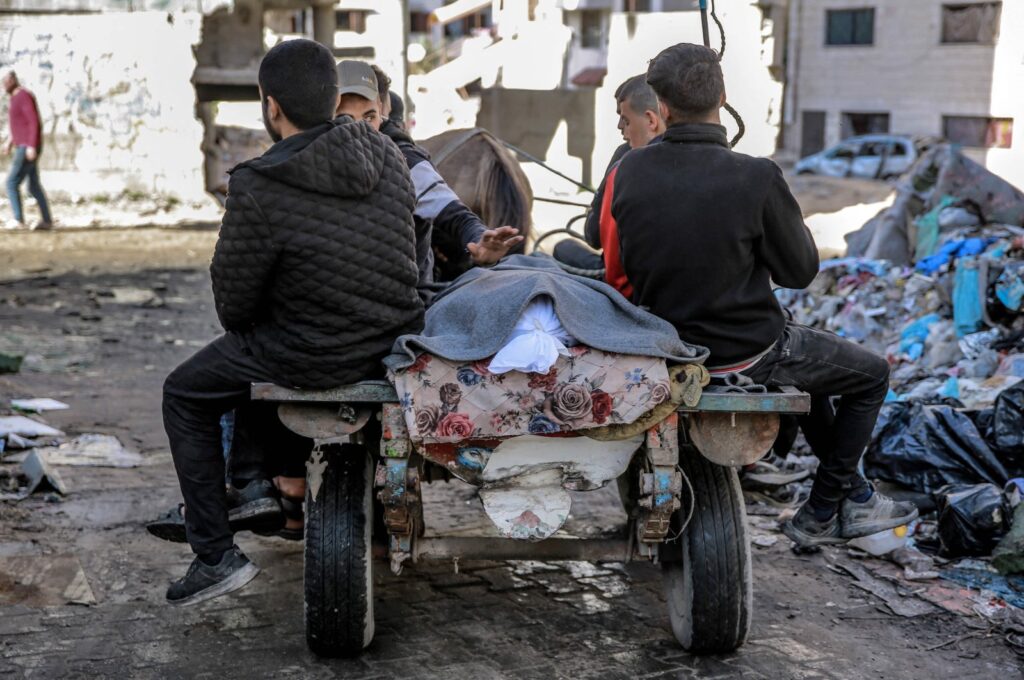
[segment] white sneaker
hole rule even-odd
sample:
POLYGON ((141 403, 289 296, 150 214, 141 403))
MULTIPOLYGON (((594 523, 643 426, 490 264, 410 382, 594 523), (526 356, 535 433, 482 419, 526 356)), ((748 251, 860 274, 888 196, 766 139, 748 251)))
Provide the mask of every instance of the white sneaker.
POLYGON ((18 221, 14 219, 8 219, 4 224, 4 228, 8 230, 18 230, 26 228, 26 223, 18 221))

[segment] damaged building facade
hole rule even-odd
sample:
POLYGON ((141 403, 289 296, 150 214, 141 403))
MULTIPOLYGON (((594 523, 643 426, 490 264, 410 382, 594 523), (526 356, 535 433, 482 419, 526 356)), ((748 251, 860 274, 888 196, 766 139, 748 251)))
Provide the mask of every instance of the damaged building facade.
MULTIPOLYGON (((402 0, 327 1, 295 0, 0 0, 0 70, 16 70, 25 86, 35 94, 43 121, 46 149, 40 160, 47 189, 56 199, 103 200, 118 196, 157 196, 198 204, 225 193, 228 167, 263 151, 270 144, 261 126, 256 73, 263 54, 278 41, 306 35, 331 47, 337 59, 354 57, 377 61, 394 76, 399 90, 404 81, 402 0), (347 23, 362 6, 372 8, 372 20, 353 27, 347 23), (249 127, 221 123, 221 109, 247 121, 249 127)), ((7 120, 7 98, 0 99, 0 118, 7 120)))
MULTIPOLYGON (((613 92, 622 81, 645 70, 650 59, 661 50, 680 41, 702 42, 697 0, 461 0, 434 10, 432 21, 412 21, 426 28, 411 39, 428 41, 427 54, 444 51, 443 63, 409 78, 409 96, 416 107, 416 136, 427 137, 451 128, 481 126, 571 176, 590 183, 597 182, 615 148, 620 144, 613 92), (437 27, 460 24, 455 32, 437 27)), ((730 89, 730 100, 743 117, 747 132, 738 150, 757 155, 769 155, 775 151, 782 111, 786 21, 785 0, 768 0, 761 2, 720 2, 716 8, 728 36, 728 48, 723 62, 727 81, 744 84, 730 89)), ((575 188, 528 164, 524 169, 540 195, 547 191, 569 199, 575 188)), ((415 4, 421 11, 441 3, 427 0, 415 4)), ((719 48, 719 34, 712 28, 712 45, 719 48)), ((736 123, 726 120, 731 133, 736 133, 736 123)))
POLYGON ((790 36, 787 59, 787 89, 783 147, 791 156, 807 156, 853 135, 880 132, 945 138, 962 146, 968 155, 1015 185, 1024 187, 1024 97, 1020 94, 1024 76, 1024 43, 1013 33, 1024 25, 1024 4, 1018 0, 991 1, 909 0, 789 0, 790 36))

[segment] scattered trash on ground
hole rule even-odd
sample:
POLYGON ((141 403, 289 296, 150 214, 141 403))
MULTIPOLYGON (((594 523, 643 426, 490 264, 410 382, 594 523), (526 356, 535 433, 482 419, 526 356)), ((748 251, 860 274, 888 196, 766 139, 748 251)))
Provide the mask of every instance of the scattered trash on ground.
POLYGON ((760 535, 754 537, 751 541, 752 544, 758 547, 766 548, 770 548, 776 545, 780 539, 778 536, 764 535, 760 535))
POLYGON ((1016 508, 1013 515, 1010 531, 1001 540, 993 552, 993 565, 1003 575, 1024 574, 1024 503, 1019 503, 1016 508))
POLYGON ((99 296, 112 298, 112 303, 150 308, 161 307, 165 305, 164 299, 151 289, 124 287, 113 287, 109 291, 105 290, 98 293, 99 296))
MULTIPOLYGON (((1024 563, 1024 506, 1020 501, 1024 479, 1024 194, 966 157, 954 146, 941 144, 926 152, 899 182, 895 201, 848 238, 847 256, 823 262, 817 279, 804 291, 777 289, 776 296, 797 323, 834 332, 888 358, 891 366, 890 389, 864 459, 864 472, 890 495, 917 503, 923 518, 908 527, 852 541, 846 548, 848 556, 886 558, 836 562, 839 569, 856 579, 855 585, 876 595, 898 616, 915 616, 938 607, 965 617, 983 616, 988 622, 981 634, 1016 636, 1024 649, 1024 563)), ((789 514, 798 504, 799 493, 742 482, 750 514, 789 514)), ((943 648, 960 641, 955 637, 934 647, 943 648)))
POLYGON ((0 374, 11 373, 16 373, 20 370, 24 357, 17 355, 1 352, 0 353, 0 374))
POLYGON ((38 450, 51 465, 89 466, 127 468, 141 466, 145 461, 139 453, 126 449, 116 436, 98 434, 86 434, 77 437, 56 447, 49 447, 38 450))
POLYGON ((49 398, 33 398, 29 399, 17 399, 11 400, 11 407, 16 410, 24 412, 35 413, 57 410, 64 410, 69 408, 68 404, 49 398))
POLYGON ((38 491, 52 490, 63 496, 67 494, 67 487, 57 471, 51 467, 45 456, 38 451, 34 450, 28 453, 21 465, 22 471, 27 479, 27 485, 21 496, 26 497, 38 491))
POLYGON ((0 581, 6 585, 0 589, 0 604, 7 606, 16 605, 38 608, 72 604, 90 606, 98 603, 77 556, 71 555, 54 555, 34 556, 10 556, 0 557, 0 581))
POLYGON ((1009 605, 1024 610, 1024 576, 1013 576, 1007 577, 1000 574, 986 562, 978 560, 963 560, 955 565, 941 571, 942 578, 982 592, 992 593, 1009 605))
POLYGON ((56 437, 63 436, 62 432, 36 420, 23 416, 2 416, 0 419, 0 437, 4 437, 10 434, 19 436, 32 438, 37 437, 56 437))
POLYGON ((989 555, 1008 530, 1007 506, 1003 497, 1002 489, 991 484, 979 484, 968 486, 948 486, 937 494, 940 500, 939 521, 938 526, 941 554, 946 557, 975 556, 989 555))

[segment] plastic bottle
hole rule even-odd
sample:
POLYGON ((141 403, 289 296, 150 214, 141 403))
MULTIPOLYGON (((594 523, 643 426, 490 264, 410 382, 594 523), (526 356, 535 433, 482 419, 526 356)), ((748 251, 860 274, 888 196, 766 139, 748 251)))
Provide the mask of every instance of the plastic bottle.
POLYGON ((905 525, 852 540, 847 544, 875 556, 882 556, 902 547, 906 544, 908 536, 908 527, 905 525))

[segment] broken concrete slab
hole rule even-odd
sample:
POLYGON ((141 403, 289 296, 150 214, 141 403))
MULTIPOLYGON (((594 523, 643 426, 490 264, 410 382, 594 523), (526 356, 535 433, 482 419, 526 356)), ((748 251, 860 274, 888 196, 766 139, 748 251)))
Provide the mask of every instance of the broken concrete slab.
POLYGON ((70 408, 68 404, 49 398, 27 398, 25 399, 15 399, 11 400, 11 407, 19 411, 37 413, 56 410, 64 410, 70 408))
POLYGON ((30 495, 38 490, 53 490, 62 495, 67 495, 67 488, 59 474, 49 464, 45 456, 39 451, 31 451, 22 463, 22 470, 29 480, 25 496, 30 495))
POLYGON ((50 464, 55 465, 127 468, 138 467, 144 463, 143 457, 138 453, 125 448, 116 436, 102 434, 84 434, 56 447, 48 447, 40 450, 50 464))
POLYGON ((24 416, 4 416, 0 418, 0 436, 13 434, 24 437, 52 437, 63 436, 64 433, 41 422, 24 416))
POLYGON ((56 606, 68 604, 95 605, 97 601, 80 563, 76 555, 57 555, 0 557, 0 605, 20 605, 33 607, 56 606))

